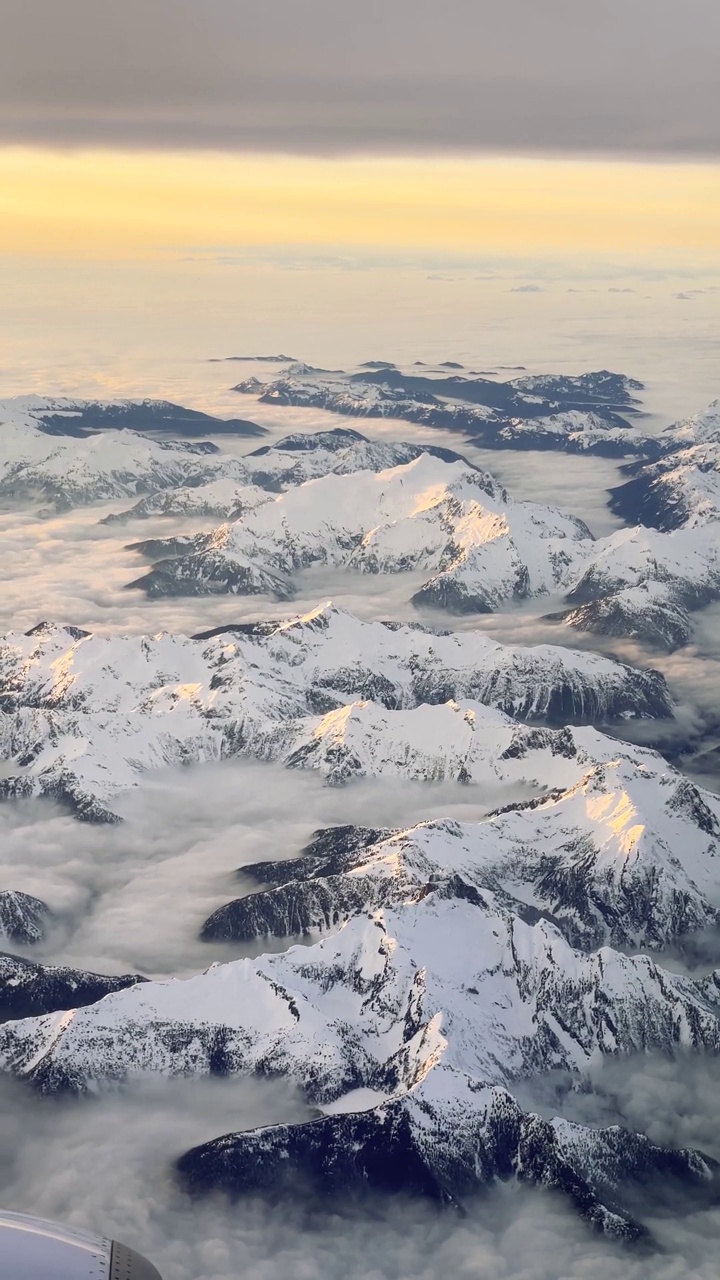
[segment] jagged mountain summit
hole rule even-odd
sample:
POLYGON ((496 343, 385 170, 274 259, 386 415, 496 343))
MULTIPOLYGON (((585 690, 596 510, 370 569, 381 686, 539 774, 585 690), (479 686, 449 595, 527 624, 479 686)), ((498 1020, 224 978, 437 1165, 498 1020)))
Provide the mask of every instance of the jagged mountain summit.
MULTIPOLYGON (((396 461, 409 445, 375 447, 359 440, 341 449, 337 467, 327 443, 300 436, 291 438, 274 452, 302 460, 283 469, 298 482, 272 498, 251 486, 236 495, 238 517, 207 532, 130 544, 154 562, 150 571, 130 584, 153 597, 216 594, 267 595, 280 600, 293 599, 301 572, 319 566, 366 574, 428 573, 427 581, 408 595, 417 608, 443 610, 456 615, 491 611, 534 596, 563 597, 566 607, 547 615, 581 631, 632 638, 667 651, 686 643, 692 634, 691 612, 720 598, 720 546, 714 526, 681 529, 669 534, 639 526, 596 540, 580 519, 540 503, 515 502, 493 478, 456 455, 416 450, 410 461, 396 461), (324 472, 313 479, 302 478, 319 465, 324 472), (381 465, 394 450, 396 454, 386 469, 381 465)), ((169 513, 186 508, 185 493, 169 513)), ((276 484, 278 472, 274 457, 269 476, 276 484)))
MULTIPOLYGON (((240 594, 270 593, 280 600, 294 596, 293 574, 320 565, 361 573, 405 573, 417 569, 433 575, 413 600, 458 612, 491 611, 505 600, 557 591, 570 565, 588 557, 593 542, 584 522, 543 504, 513 502, 493 478, 459 461, 448 462, 423 452, 411 461, 379 471, 353 470, 339 474, 332 473, 299 485, 209 533, 171 540, 166 547, 170 554, 135 584, 153 596, 227 593, 240 594)), ((163 551, 162 539, 136 548, 154 556, 163 551)))
POLYGON ((12 762, 0 783, 3 796, 51 795, 65 801, 85 820, 112 820, 111 801, 149 769, 169 764, 246 755, 319 769, 335 783, 379 772, 409 778, 473 780, 494 784, 543 778, 554 787, 564 746, 525 730, 509 718, 557 724, 672 716, 672 703, 663 677, 655 671, 637 671, 600 656, 543 645, 530 648, 504 646, 476 633, 437 633, 426 628, 363 622, 329 605, 285 624, 246 624, 201 636, 108 637, 43 623, 26 634, 9 634, 0 645, 0 680, 3 690, 0 727, 2 757, 12 762))
POLYGON ((286 1187, 298 1172, 330 1190, 348 1190, 362 1184, 423 1192, 457 1202, 484 1183, 511 1176, 558 1187, 568 1193, 582 1214, 603 1229, 633 1236, 640 1228, 624 1213, 618 1192, 635 1167, 655 1172, 671 1166, 676 1177, 705 1184, 717 1179, 716 1167, 697 1153, 661 1151, 636 1134, 626 1136, 626 1157, 609 1161, 610 1132, 544 1121, 521 1110, 511 1095, 513 1083, 537 1072, 558 1069, 583 1072, 598 1055, 720 1046, 720 989, 717 976, 698 982, 662 970, 647 957, 629 957, 607 947, 591 955, 572 949, 551 922, 525 923, 488 892, 480 893, 457 877, 441 885, 407 886, 405 900, 395 906, 358 913, 333 935, 311 946, 217 966, 190 980, 142 983, 77 1011, 5 1023, 0 1032, 0 1060, 6 1070, 47 1092, 94 1089, 135 1072, 193 1075, 252 1073, 281 1075, 294 1083, 317 1110, 319 1120, 223 1137, 182 1157, 179 1170, 189 1185, 237 1190, 286 1187))
MULTIPOLYGON (((104 975, 0 953, 0 1069, 47 1093, 96 1091, 136 1075, 277 1075, 301 1092, 313 1113, 309 1122, 222 1135, 181 1156, 176 1173, 190 1190, 287 1191, 299 1183, 333 1193, 374 1188, 420 1192, 458 1204, 482 1186, 508 1177, 561 1190, 595 1227, 634 1239, 643 1229, 627 1212, 627 1183, 657 1176, 718 1196, 719 1166, 699 1152, 663 1150, 641 1134, 571 1124, 562 1113, 544 1121, 517 1102, 536 1074, 571 1071, 579 1082, 603 1056, 720 1050, 720 972, 693 978, 663 965, 664 948, 687 959, 720 930, 720 801, 649 750, 617 741, 596 726, 620 720, 672 718, 673 704, 662 675, 556 646, 504 647, 481 633, 359 620, 329 604, 292 621, 239 624, 196 635, 104 636, 46 623, 0 640, 0 797, 54 796, 88 821, 116 821, 124 792, 155 767, 248 757, 316 771, 332 786, 363 778, 457 782, 480 819, 415 821, 401 830, 343 826, 320 830, 305 849, 274 849, 273 860, 241 868, 223 906, 195 910, 200 937, 252 955, 180 981, 147 981, 138 974, 104 975)), ((168 434, 220 433, 223 424, 171 405, 26 400, 0 403, 0 496, 73 505, 114 499, 130 508, 111 518, 206 517, 208 533, 144 543, 154 593, 229 591, 291 597, 304 568, 320 565, 366 573, 410 573, 416 604, 462 614, 539 596, 570 625, 676 648, 691 636, 691 611, 720 596, 714 409, 650 442, 630 424, 640 386, 607 372, 568 379, 522 376, 501 383, 448 362, 408 373, 377 359, 350 375, 295 366, 264 387, 272 404, 301 393, 357 416, 395 417, 468 431, 479 444, 644 457, 635 477, 649 483, 642 525, 596 541, 581 520, 546 505, 515 502, 493 477, 453 451, 366 437, 347 428, 292 436, 240 458, 168 434)), ((0 895, 0 934, 12 952, 48 936, 42 950, 59 947, 45 903, 8 889, 0 895)))
POLYGON ((691 613, 720 599, 720 539, 715 524, 664 533, 641 525, 631 529, 623 529, 595 543, 592 553, 567 584, 565 599, 570 608, 548 616, 580 630, 597 634, 632 638, 657 649, 671 652, 689 641, 694 633, 691 613))
POLYGON ((406 373, 388 362, 371 361, 361 365, 355 374, 317 370, 300 362, 292 364, 278 376, 266 381, 253 376, 234 386, 236 391, 259 398, 262 403, 318 408, 349 416, 401 419, 415 424, 462 432, 482 447, 555 450, 615 457, 654 454, 653 439, 634 429, 621 414, 637 413, 635 393, 643 385, 631 379, 605 371, 575 377, 546 375, 517 377, 504 382, 464 372, 448 373, 449 364, 435 371, 406 373))
MULTIPOLYGON (((141 408, 152 420, 175 421, 176 407, 160 402, 94 404, 28 397, 0 404, 5 467, 0 476, 0 496, 36 501, 39 496, 60 508, 143 494, 134 507, 107 520, 157 515, 227 517, 229 522, 205 533, 133 544, 156 563, 133 584, 154 596, 232 593, 267 595, 284 601, 295 597, 298 573, 317 565, 364 573, 428 572, 428 580, 409 596, 415 606, 458 614, 489 611, 539 594, 564 598, 565 608, 555 608, 549 616, 579 630, 634 639, 670 651, 692 638, 692 611, 720 597, 720 577, 710 495, 699 515, 668 535, 640 528, 595 542, 580 519, 544 505, 514 501, 492 477, 452 451, 402 443, 373 442, 347 429, 290 437, 241 459, 222 454, 214 444, 163 441, 126 430, 88 432, 97 412, 116 426, 141 408)), ((674 447, 695 429, 712 446, 712 412, 691 421, 669 435, 674 447)), ((695 488, 713 490, 705 472, 695 460, 690 467, 695 488)))
MULTIPOLYGON (((133 497, 233 473, 234 462, 209 441, 155 439, 155 434, 200 435, 222 433, 223 421, 162 401, 117 401, 99 402, 30 396, 0 401, 0 498, 13 502, 45 500, 59 510, 126 497, 133 497)), ((256 436, 265 432, 258 427, 249 434, 256 436)), ((245 473, 237 466, 238 482, 245 473)))
POLYGON ((625 519, 641 522, 664 531, 701 526, 720 520, 720 401, 715 401, 705 411, 667 429, 659 439, 664 449, 657 460, 633 464, 623 468, 628 480, 610 491, 610 505, 612 510, 625 519))
POLYGON ((401 441, 374 441, 351 429, 338 427, 327 431, 290 434, 271 446, 265 445, 236 460, 230 474, 218 477, 210 476, 206 483, 180 487, 146 496, 128 510, 105 517, 104 524, 158 516, 215 515, 220 518, 235 519, 283 492, 311 480, 330 475, 347 475, 358 471, 379 472, 416 460, 425 454, 448 463, 463 463, 466 469, 476 472, 489 488, 502 492, 502 487, 489 476, 453 450, 401 441))
POLYGON ((248 866, 237 873, 246 893, 217 909, 202 926, 204 939, 246 941, 262 938, 319 935, 359 912, 396 905, 430 888, 444 893, 461 884, 468 895, 487 892, 528 922, 549 919, 571 945, 587 950, 608 945, 636 950, 681 945, 720 922, 720 800, 676 772, 656 753, 619 744, 589 728, 555 732, 544 730, 495 752, 500 768, 519 754, 536 770, 536 780, 554 777, 555 789, 532 799, 512 802, 479 822, 432 820, 398 832, 346 827, 322 829, 298 859, 248 866))
POLYGON ((660 436, 664 452, 667 448, 682 448, 695 444, 719 443, 720 439, 720 400, 715 400, 706 408, 693 415, 681 420, 667 428, 660 436))

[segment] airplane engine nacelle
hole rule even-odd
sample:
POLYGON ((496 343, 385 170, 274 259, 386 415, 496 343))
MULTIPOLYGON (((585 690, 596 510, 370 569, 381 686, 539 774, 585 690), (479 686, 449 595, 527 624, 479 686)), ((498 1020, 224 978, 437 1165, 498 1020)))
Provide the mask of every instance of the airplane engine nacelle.
POLYGON ((0 1211, 0 1275, 3 1280, 162 1280, 154 1265, 133 1250, 115 1241, 25 1215, 0 1211))

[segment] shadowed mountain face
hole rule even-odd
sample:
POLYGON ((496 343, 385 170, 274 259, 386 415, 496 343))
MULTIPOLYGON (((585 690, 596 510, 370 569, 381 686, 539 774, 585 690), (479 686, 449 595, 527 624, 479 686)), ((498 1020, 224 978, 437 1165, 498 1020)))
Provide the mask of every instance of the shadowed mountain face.
POLYGON ((0 1022, 29 1018, 93 1004, 111 992, 118 991, 147 980, 138 975, 106 976, 68 967, 44 964, 0 951, 0 1022))
POLYGON ((578 410, 594 408, 610 416, 617 409, 632 413, 637 412, 638 401, 632 393, 644 390, 641 382, 605 370, 576 377, 562 376, 524 376, 504 382, 457 374, 443 378, 429 378, 414 374, 409 375, 397 369, 385 368, 351 375, 350 381, 363 382, 444 398, 456 398, 502 410, 514 416, 541 417, 554 410, 578 410))
POLYGON ((267 434, 263 427, 244 419, 220 419, 208 414, 159 400, 104 402, 60 400, 47 403, 47 408, 38 411, 36 415, 39 427, 45 434, 81 438, 98 432, 112 430, 129 430, 178 438, 201 438, 208 435, 230 435, 254 438, 267 434))
POLYGON ((236 385, 236 391, 258 397, 262 403, 322 409, 346 415, 373 418, 396 418, 423 426, 462 432, 478 446, 493 449, 553 450, 611 457, 634 455, 653 456, 657 451, 653 438, 632 427, 626 418, 640 412, 634 392, 643 390, 640 382, 606 371, 578 376, 528 376, 502 381, 465 373, 448 374, 448 363, 429 373, 406 373, 386 362, 372 361, 360 366, 357 373, 321 370, 298 362, 291 365, 278 376, 264 381, 254 376, 236 385))
POLYGON ((51 910, 44 902, 29 894, 11 890, 2 890, 0 894, 0 942, 6 941, 21 945, 30 945, 41 940, 44 936, 46 927, 52 916, 51 910))
MULTIPOLYGON (((0 1063, 45 1093, 86 1091, 137 1072, 167 1075, 280 1074, 295 1084, 321 1117, 314 1123, 229 1135, 188 1153, 178 1164, 186 1185, 196 1189, 281 1190, 300 1182, 344 1195, 360 1187, 417 1192, 456 1203, 496 1179, 514 1178, 563 1191, 589 1221, 605 1231, 637 1239, 643 1230, 621 1205, 623 1181, 668 1171, 682 1183, 717 1184, 717 1166, 696 1151, 669 1152, 634 1134, 619 1143, 616 1132, 541 1120, 520 1107, 511 1093, 515 1081, 553 1069, 580 1071, 602 1054, 720 1047, 720 1000, 717 974, 701 982, 673 975, 645 957, 629 957, 607 947, 587 952, 572 949, 549 921, 524 922, 493 891, 479 891, 460 873, 417 885, 401 873, 396 906, 358 910, 346 923, 312 945, 214 967, 187 981, 147 982, 113 994, 59 1022, 51 1016, 6 1023, 0 1031, 0 1063)), ((391 867, 386 858, 372 872, 382 878, 391 867)))
POLYGON ((688 522, 670 534, 638 525, 595 540, 582 519, 545 504, 514 500, 495 479, 452 452, 373 443, 343 429, 314 436, 294 435, 245 459, 249 483, 242 487, 197 486, 176 496, 176 503, 147 498, 122 516, 216 512, 229 516, 225 523, 200 533, 145 540, 128 546, 154 562, 148 573, 127 585, 144 591, 151 599, 224 595, 267 596, 283 602, 295 598, 302 572, 321 567, 354 575, 429 575, 408 592, 408 604, 457 616, 491 613, 534 597, 561 596, 569 607, 549 613, 546 618, 587 633, 625 637, 668 653, 688 642, 694 633, 691 614, 720 598, 720 563, 713 519, 688 522))
POLYGON ((626 466, 622 471, 631 478, 610 491, 610 508, 627 521, 645 524, 666 532, 712 524, 720 521, 720 401, 716 401, 703 412, 668 429, 659 439, 663 449, 659 458, 626 466))

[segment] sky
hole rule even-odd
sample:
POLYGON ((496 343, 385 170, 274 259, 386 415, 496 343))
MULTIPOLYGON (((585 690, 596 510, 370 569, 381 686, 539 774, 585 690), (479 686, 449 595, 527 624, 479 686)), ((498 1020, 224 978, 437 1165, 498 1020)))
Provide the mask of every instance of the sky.
POLYGON ((197 251, 290 246, 435 253, 663 255, 709 262, 720 247, 720 118, 716 57, 720 41, 720 9, 715 0, 508 0, 502 6, 488 0, 367 0, 361 5, 323 0, 127 0, 121 5, 104 0, 5 0, 0 55, 0 239, 3 254, 128 259, 197 251))
POLYGON ((244 148, 298 153, 419 150, 448 147, 631 151, 717 157, 720 147, 716 59, 720 36, 720 12, 714 0, 510 0, 445 0, 366 0, 361 4, 324 0, 152 0, 63 0, 4 0, 0 62, 0 126, 6 141, 74 145, 101 142, 118 146, 244 148))
POLYGON ((23 147, 7 148, 3 157, 4 185, 0 206, 4 252, 106 257, 153 256, 173 250, 191 257, 215 249, 305 246, 317 250, 328 246, 385 251, 393 255, 432 251, 449 255, 547 253, 666 254, 709 261, 720 252, 720 165, 695 160, 686 164, 488 155, 364 156, 321 157, 205 152, 150 152, 107 149, 53 150, 23 147))

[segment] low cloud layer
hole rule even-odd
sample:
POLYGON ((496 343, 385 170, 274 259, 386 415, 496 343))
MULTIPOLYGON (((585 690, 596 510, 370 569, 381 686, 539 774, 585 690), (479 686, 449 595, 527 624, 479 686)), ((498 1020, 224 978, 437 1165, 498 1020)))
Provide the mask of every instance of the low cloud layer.
POLYGON ((137 970, 150 977, 187 976, 213 963, 273 949, 272 939, 247 946, 201 943, 196 935, 208 914, 243 891, 233 874, 247 863, 296 857, 318 827, 347 823, 395 827, 450 813, 456 820, 474 820, 515 796, 511 787, 489 792, 455 783, 433 785, 392 780, 362 780, 343 788, 329 788, 315 771, 285 771, 279 766, 242 760, 162 773, 146 779, 116 807, 125 820, 120 826, 82 825, 47 801, 12 802, 0 805, 0 884, 46 900, 57 918, 45 941, 23 951, 36 959, 115 974, 137 970))
MULTIPOLYGON (((356 1206, 330 1201, 275 1204, 250 1197, 232 1205, 220 1196, 191 1202, 174 1186, 170 1173, 173 1160, 185 1149, 229 1129, 304 1118, 303 1103, 280 1083, 216 1081, 142 1082, 96 1098, 77 1101, 40 1100, 12 1082, 0 1081, 0 1122, 7 1139, 0 1162, 0 1198, 9 1209, 39 1214, 119 1238, 148 1254, 167 1280, 273 1280, 289 1274, 301 1280, 436 1280, 440 1274, 486 1280, 676 1280, 691 1274, 701 1280, 715 1280, 720 1220, 719 1210, 686 1203, 651 1224, 658 1247, 648 1250, 623 1247, 592 1234, 560 1197, 508 1187, 476 1199, 462 1217, 452 1210, 390 1197, 356 1206)), ((659 1064, 651 1060, 623 1072, 632 1089, 628 1110, 651 1121, 653 1112, 673 1110, 681 1119, 663 1128, 673 1141, 703 1130, 706 1142, 718 1139, 712 1119, 718 1084, 717 1066, 701 1064, 687 1075, 685 1063, 659 1064)), ((612 1116, 612 1103, 598 1096, 585 1109, 612 1116)))
POLYGON ((228 0, 208 0, 201 6, 186 0, 129 0, 121 6, 90 0, 67 0, 61 7, 51 0, 6 0, 0 54, 0 137, 10 142, 267 149, 295 152, 476 148, 639 151, 717 156, 720 150, 716 55, 720 40, 720 11, 713 0, 608 0, 597 6, 571 4, 566 0, 511 0, 501 7, 484 0, 397 0, 389 7, 376 0, 357 6, 320 0, 294 5, 287 0, 253 0, 240 6, 228 0))

